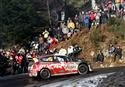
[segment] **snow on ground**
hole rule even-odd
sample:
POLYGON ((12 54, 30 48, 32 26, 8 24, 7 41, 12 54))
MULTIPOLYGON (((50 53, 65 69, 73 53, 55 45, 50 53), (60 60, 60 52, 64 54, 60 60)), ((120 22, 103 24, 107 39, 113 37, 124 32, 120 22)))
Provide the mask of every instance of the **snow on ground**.
POLYGON ((99 83, 100 84, 103 80, 103 79, 108 77, 110 75, 114 74, 114 72, 112 73, 102 74, 90 77, 86 78, 81 78, 73 80, 69 80, 58 82, 53 83, 41 86, 39 87, 97 87, 99 83))

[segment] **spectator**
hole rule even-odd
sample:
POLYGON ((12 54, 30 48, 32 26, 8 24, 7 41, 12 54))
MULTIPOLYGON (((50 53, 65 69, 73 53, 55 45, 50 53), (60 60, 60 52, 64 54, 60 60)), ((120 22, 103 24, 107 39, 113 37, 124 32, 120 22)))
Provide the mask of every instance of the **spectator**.
POLYGON ((4 76, 6 72, 6 68, 8 64, 8 57, 7 59, 4 55, 0 54, 0 76, 4 76))
POLYGON ((99 54, 98 52, 96 59, 96 62, 103 62, 104 61, 104 57, 103 53, 99 50, 99 54))
POLYGON ((32 62, 32 53, 29 53, 29 51, 26 55, 26 57, 28 61, 28 62, 32 62))
POLYGON ((69 28, 68 30, 67 26, 64 26, 64 28, 62 28, 62 31, 64 35, 64 39, 67 40, 67 35, 69 32, 69 28))
POLYGON ((61 21, 65 21, 65 12, 63 11, 61 11, 61 21))
POLYGON ((84 15, 84 11, 81 11, 79 14, 79 27, 80 31, 83 25, 84 15))
POLYGON ((107 21, 108 17, 106 13, 106 12, 103 11, 101 17, 101 24, 105 24, 107 21))
POLYGON ((75 15, 75 18, 74 18, 76 29, 79 29, 79 19, 78 15, 75 15))
POLYGON ((115 51, 115 47, 111 44, 109 46, 109 54, 111 57, 114 52, 115 51))
POLYGON ((22 63, 23 56, 19 53, 15 58, 16 58, 17 65, 18 73, 22 73, 22 65, 21 67, 22 63))
POLYGON ((95 23, 96 27, 98 27, 100 23, 100 19, 101 13, 99 12, 97 12, 95 19, 95 23))
POLYGON ((58 41, 56 42, 60 42, 63 41, 63 36, 60 34, 57 35, 57 39, 58 41))
MULTIPOLYGON (((48 38, 49 34, 50 33, 46 30, 43 32, 44 38, 48 38)), ((40 37, 41 37, 41 36, 40 35, 40 37)))
MULTIPOLYGON (((18 53, 20 53, 24 55, 25 54, 25 50, 24 47, 21 47, 18 53)), ((33 47, 35 44, 34 42, 34 44, 33 47)))
POLYGON ((90 16, 89 14, 91 25, 94 26, 95 24, 95 16, 94 12, 90 12, 90 16))
POLYGON ((59 26, 56 31, 58 35, 59 34, 62 34, 62 30, 59 26))
POLYGON ((25 73, 28 71, 28 61, 25 55, 23 55, 22 63, 21 64, 22 72, 25 73))
POLYGON ((114 51, 115 55, 115 57, 114 55, 115 59, 114 61, 116 61, 116 58, 121 59, 122 57, 122 50, 118 45, 117 49, 116 47, 114 51))
POLYGON ((39 42, 37 43, 42 44, 44 43, 44 37, 40 36, 39 37, 39 42))
POLYGON ((59 55, 67 55, 67 50, 61 47, 61 49, 59 51, 59 55))
POLYGON ((71 18, 69 17, 67 21, 67 26, 70 22, 71 18))
POLYGON ((74 47, 73 46, 69 46, 67 50, 67 54, 70 56, 72 56, 72 55, 74 51, 74 47))
POLYGON ((42 55, 45 54, 46 50, 48 49, 48 45, 45 41, 43 44, 39 44, 38 49, 38 55, 42 55))
POLYGON ((85 27, 86 27, 88 33, 90 30, 90 18, 88 14, 87 12, 84 18, 85 27))
POLYGON ((73 21, 71 19, 68 24, 68 28, 72 34, 74 33, 75 25, 73 21))
POLYGON ((83 49, 76 44, 72 47, 74 47, 73 52, 73 56, 75 57, 79 56, 78 55, 83 49))
POLYGON ((115 3, 112 3, 112 9, 113 15, 116 11, 116 8, 115 3))

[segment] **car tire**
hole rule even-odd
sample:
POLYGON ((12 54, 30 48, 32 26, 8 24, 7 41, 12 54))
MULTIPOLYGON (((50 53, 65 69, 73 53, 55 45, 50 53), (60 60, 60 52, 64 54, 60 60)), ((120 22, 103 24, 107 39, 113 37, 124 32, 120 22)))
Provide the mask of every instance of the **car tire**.
POLYGON ((89 70, 87 65, 85 64, 80 64, 78 67, 78 73, 82 75, 87 74, 89 70))
POLYGON ((47 69, 42 69, 40 72, 40 77, 43 79, 49 79, 51 75, 50 71, 47 69))

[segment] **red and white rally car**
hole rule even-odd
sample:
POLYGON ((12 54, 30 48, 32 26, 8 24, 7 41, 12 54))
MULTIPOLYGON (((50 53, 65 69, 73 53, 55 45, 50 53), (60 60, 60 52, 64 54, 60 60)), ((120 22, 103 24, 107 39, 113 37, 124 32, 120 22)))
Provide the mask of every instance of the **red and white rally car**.
POLYGON ((39 77, 43 79, 47 79, 51 77, 52 76, 60 75, 73 74, 77 73, 81 74, 85 74, 89 72, 90 71, 92 71, 91 67, 88 63, 87 65, 87 62, 81 59, 71 57, 59 55, 45 55, 47 56, 42 56, 38 58, 38 62, 34 63, 31 67, 27 68, 29 69, 29 76, 32 77, 39 77))

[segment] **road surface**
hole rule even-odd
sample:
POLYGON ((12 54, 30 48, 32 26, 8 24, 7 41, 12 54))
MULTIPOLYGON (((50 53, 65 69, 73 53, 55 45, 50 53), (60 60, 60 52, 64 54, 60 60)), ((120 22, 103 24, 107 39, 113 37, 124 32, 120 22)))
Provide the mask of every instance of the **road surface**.
POLYGON ((68 80, 74 79, 85 78, 101 74, 110 73, 115 72, 119 72, 121 70, 125 69, 125 67, 119 67, 117 68, 112 68, 102 69, 94 70, 94 72, 91 72, 86 75, 77 75, 79 74, 71 75, 61 76, 51 77, 51 78, 47 80, 37 79, 29 78, 27 74, 21 76, 17 76, 13 78, 8 78, 10 79, 6 78, 5 80, 3 76, 3 79, 0 79, 0 87, 37 87, 44 86, 44 85, 52 83, 57 82, 68 80))

